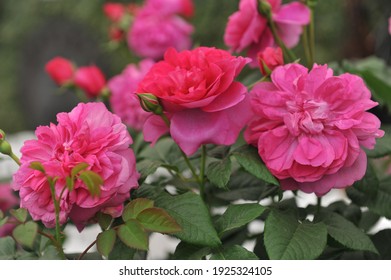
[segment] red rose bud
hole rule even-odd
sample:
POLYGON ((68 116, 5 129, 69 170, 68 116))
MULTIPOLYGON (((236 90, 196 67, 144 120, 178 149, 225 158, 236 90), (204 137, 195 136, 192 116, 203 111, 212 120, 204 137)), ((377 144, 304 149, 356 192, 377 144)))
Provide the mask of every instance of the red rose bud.
POLYGON ((192 1, 193 0, 183 0, 181 1, 182 7, 182 13, 184 16, 189 18, 193 16, 194 14, 194 5, 192 1))
POLYGON ((5 139, 5 132, 4 131, 0 129, 0 142, 5 139))
POLYGON ((147 112, 151 112, 157 115, 161 115, 163 113, 163 109, 159 102, 158 98, 154 95, 149 93, 139 93, 141 94, 137 94, 140 100, 140 104, 143 109, 147 112))
POLYGON ((126 11, 126 7, 123 4, 119 3, 105 3, 103 7, 104 14, 105 14, 107 18, 114 22, 119 22, 124 15, 126 11))
POLYGON ((46 64, 45 69, 48 74, 53 80, 57 85, 61 86, 66 84, 72 82, 74 75, 74 67, 71 61, 62 57, 55 57, 46 64))
POLYGON ((78 68, 75 74, 75 80, 74 78, 75 85, 82 89, 86 94, 89 98, 93 98, 99 96, 104 88, 106 84, 106 80, 104 75, 100 69, 97 66, 93 65, 91 66, 87 66, 78 68))
POLYGON ((125 39, 125 32, 116 26, 111 26, 109 29, 109 36, 110 40, 117 42, 121 41, 125 39))
POLYGON ((260 68, 261 73, 265 76, 267 76, 271 74, 271 73, 276 67, 284 64, 283 57, 282 49, 278 47, 277 48, 267 47, 264 51, 260 52, 257 54, 257 58, 260 68))

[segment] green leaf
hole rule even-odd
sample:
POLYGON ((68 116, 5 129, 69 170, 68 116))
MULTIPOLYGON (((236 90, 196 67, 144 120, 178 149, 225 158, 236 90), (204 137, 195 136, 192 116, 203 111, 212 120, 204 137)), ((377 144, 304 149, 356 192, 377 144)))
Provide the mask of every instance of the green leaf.
POLYGON ((159 161, 146 159, 142 161, 137 164, 137 168, 142 176, 140 177, 145 179, 148 176, 156 172, 156 171, 163 163, 159 161))
POLYGON ((375 234, 371 238, 378 251, 380 255, 380 258, 384 260, 390 260, 391 258, 391 229, 386 229, 381 231, 380 231, 375 234))
POLYGON ((111 224, 113 220, 113 219, 111 215, 100 212, 98 212, 96 216, 97 219, 100 226, 103 230, 106 230, 111 224))
POLYGON ((355 183, 353 188, 347 188, 347 193, 350 199, 355 203, 361 206, 367 206, 369 210, 381 216, 391 219, 391 176, 388 176, 379 180, 376 175, 375 171, 367 168, 367 172, 364 178, 360 181, 355 183))
POLYGON ((74 178, 77 176, 78 173, 88 168, 89 166, 89 164, 83 162, 81 163, 80 163, 73 167, 71 171, 71 177, 74 178))
POLYGON ((224 233, 231 230, 242 227, 252 221, 258 217, 264 212, 265 208, 257 203, 247 203, 249 204, 244 204, 230 205, 224 213, 224 214, 217 219, 215 223, 218 232, 220 236, 224 233))
POLYGON ((38 232, 38 225, 34 222, 30 221, 26 223, 18 225, 13 231, 12 235, 19 244, 32 248, 34 244, 34 242, 38 232))
POLYGON ((42 253, 41 257, 38 258, 41 260, 62 260, 62 257, 60 256, 58 251, 56 247, 54 246, 48 246, 42 253))
POLYGON ((1 227, 7 223, 9 218, 10 217, 3 217, 5 218, 0 219, 0 227, 1 227))
POLYGON ((0 260, 10 260, 14 259, 16 249, 16 245, 14 240, 12 237, 8 236, 6 237, 0 238, 0 260))
POLYGON ((162 193, 155 198, 155 205, 166 210, 171 217, 177 222, 182 229, 182 231, 174 234, 178 238, 185 242, 197 245, 214 247, 219 246, 221 242, 212 223, 209 211, 199 195, 189 192, 181 195, 173 196, 166 193, 162 193))
POLYGON ((180 260, 201 260, 210 253, 210 248, 201 246, 198 246, 184 242, 180 242, 176 248, 176 249, 173 255, 173 259, 180 260))
POLYGON ((4 214, 2 210, 0 210, 0 220, 4 218, 4 214))
POLYGON ((206 170, 206 175, 210 182, 220 188, 226 188, 226 187, 231 175, 231 161, 229 157, 220 161, 216 161, 209 164, 206 170))
POLYGON ((227 202, 236 201, 239 199, 250 200, 260 200, 264 198, 269 196, 274 195, 279 191, 279 187, 270 185, 250 174, 242 170, 238 170, 232 174, 226 190, 214 188, 211 189, 212 194, 217 198, 227 202))
POLYGON ((97 249, 100 254, 107 257, 109 255, 113 248, 116 240, 116 233, 114 229, 109 229, 111 230, 104 231, 98 234, 97 239, 97 249))
POLYGON ((255 148, 248 145, 245 145, 235 150, 232 155, 245 170, 259 179, 264 181, 278 186, 280 184, 277 180, 270 172, 266 167, 260 158, 255 148))
POLYGON ((28 213, 26 209, 22 208, 18 208, 20 209, 12 209, 9 211, 12 216, 16 218, 19 222, 24 223, 26 221, 28 213))
POLYGON ((131 219, 136 219, 139 214, 146 209, 151 208, 155 205, 153 201, 146 198, 137 198, 128 203, 125 207, 122 216, 122 218, 125 222, 131 219))
POLYGON ((181 228, 175 220, 171 217, 169 215, 164 209, 158 208, 148 208, 138 214, 137 219, 145 229, 150 231, 162 233, 175 233, 181 231, 181 228))
POLYGON ((124 224, 120 226, 119 227, 117 233, 118 236, 121 240, 124 243, 129 247, 136 249, 143 250, 148 250, 148 236, 141 224, 138 221, 134 220, 129 220, 124 224))
POLYGON ((259 258, 252 252, 239 245, 234 245, 234 246, 226 248, 224 248, 211 256, 210 260, 258 260, 259 258))
POLYGON ((366 155, 367 153, 368 157, 375 158, 380 158, 391 154, 391 134, 389 133, 391 130, 388 126, 387 131, 385 128, 386 133, 383 137, 376 140, 376 144, 374 149, 370 150, 366 150, 366 155))
POLYGON ((92 196, 99 196, 101 191, 100 188, 101 185, 103 185, 103 180, 100 175, 92 171, 87 170, 87 171, 80 172, 79 177, 84 183, 87 187, 89 191, 92 196))
POLYGON ((67 176, 66 179, 66 185, 69 191, 72 191, 74 188, 74 179, 70 178, 72 177, 67 176))
POLYGON ((270 258, 270 259, 285 260, 291 259, 298 260, 316 259, 323 251, 326 245, 327 239, 327 227, 322 223, 310 223, 306 222, 300 223, 294 216, 287 212, 283 212, 274 210, 269 215, 265 223, 265 233, 264 240, 267 252, 270 258))
POLYGON ((40 162, 36 161, 32 162, 31 162, 29 167, 32 169, 39 171, 43 173, 47 173, 46 172, 43 166, 40 162))
POLYGON ((328 212, 324 213, 322 221, 326 224, 329 235, 334 239, 340 243, 348 248, 356 250, 368 251, 376 253, 378 252, 369 237, 360 229, 355 226, 355 225, 338 214, 336 213, 328 212))
POLYGON ((135 259, 136 253, 141 251, 139 251, 137 250, 129 247, 122 242, 118 237, 115 242, 114 246, 108 257, 109 260, 131 260, 135 259))
POLYGON ((386 65, 385 61, 381 59, 374 56, 371 56, 366 58, 353 61, 355 62, 344 61, 343 65, 344 71, 360 75, 364 80, 368 86, 371 90, 374 98, 381 104, 383 104, 391 108, 391 95, 389 94, 391 91, 391 84, 389 78, 391 74, 391 68, 386 65))

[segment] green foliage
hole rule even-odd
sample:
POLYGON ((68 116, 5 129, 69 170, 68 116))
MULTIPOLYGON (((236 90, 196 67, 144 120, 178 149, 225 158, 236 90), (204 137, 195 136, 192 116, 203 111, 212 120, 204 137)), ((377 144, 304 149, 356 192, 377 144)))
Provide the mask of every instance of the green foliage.
POLYGON ((14 256, 16 252, 16 246, 15 242, 12 238, 12 237, 7 236, 7 237, 0 238, 0 260, 10 260, 14 259, 14 256))
POLYGON ((156 232, 169 234, 167 233, 173 233, 180 232, 181 228, 173 218, 169 216, 165 210, 158 208, 152 207, 154 208, 149 208, 144 210, 137 215, 137 219, 146 230, 156 232))
POLYGON ((106 231, 104 231, 100 233, 97 237, 97 244, 96 242, 98 252, 102 255, 108 257, 111 251, 113 250, 116 239, 116 231, 112 229, 106 231))
POLYGON ((247 145, 245 145, 235 150, 232 155, 245 170, 259 179, 263 180, 268 183, 275 185, 279 185, 277 179, 271 174, 262 161, 259 156, 255 148, 247 145))
POLYGON ((209 212, 206 206, 199 195, 189 192, 181 195, 173 196, 168 194, 162 193, 157 197, 155 199, 155 204, 160 207, 166 210, 171 217, 177 222, 182 229, 183 230, 178 233, 173 234, 183 241, 195 245, 215 247, 220 245, 221 242, 215 229, 213 226, 209 212))
POLYGON ((175 252, 173 256, 173 259, 180 260, 201 260, 205 258, 208 254, 210 254, 211 249, 207 247, 199 246, 191 244, 184 242, 180 242, 177 246, 175 252))
POLYGON ((231 161, 229 158, 225 158, 225 159, 218 161, 213 162, 209 164, 206 170, 206 175, 210 182, 220 188, 221 188, 225 189, 231 176, 231 161))
POLYGON ((233 245, 235 246, 224 248, 212 254, 210 260, 258 260, 258 258, 253 252, 249 251, 243 247, 238 245, 233 245))
POLYGON ((129 247, 136 249, 143 250, 148 250, 148 235, 144 228, 143 227, 137 220, 132 219, 130 220, 129 220, 118 228, 117 234, 121 241, 129 247))
POLYGON ((368 251, 376 253, 378 252, 370 239, 362 230, 358 228, 352 223, 336 213, 326 212, 323 216, 322 221, 327 227, 328 234, 334 239, 346 247, 355 250, 359 250, 368 251))
POLYGON ((283 260, 292 259, 300 259, 304 260, 317 259, 326 247, 327 237, 327 228, 322 222, 316 223, 312 223, 307 221, 301 222, 293 215, 289 212, 285 212, 274 210, 272 210, 268 217, 265 224, 265 235, 264 240, 267 252, 271 260, 272 259, 279 259, 283 260))
POLYGON ((100 191, 100 186, 103 185, 103 179, 96 173, 92 171, 86 170, 88 171, 83 171, 79 173, 79 177, 87 187, 89 191, 92 196, 100 196, 101 190, 100 191))
POLYGON ((140 198, 133 200, 127 204, 123 211, 122 218, 125 222, 128 220, 137 218, 137 217, 140 213, 146 209, 151 208, 154 206, 154 202, 151 200, 144 198, 140 198))
POLYGON ((246 204, 230 205, 224 213, 223 215, 218 218, 215 222, 216 228, 220 236, 226 232, 235 229, 239 228, 247 224, 252 221, 258 217, 264 212, 265 208, 259 204, 253 203, 246 204))
POLYGON ((27 219, 28 214, 27 210, 23 208, 18 208, 20 209, 12 209, 10 210, 10 214, 15 218, 21 223, 24 223, 27 219))
POLYGON ((16 226, 12 233, 13 236, 18 243, 24 246, 31 248, 33 247, 36 236, 37 238, 38 229, 38 225, 34 222, 30 221, 23 224, 16 226))

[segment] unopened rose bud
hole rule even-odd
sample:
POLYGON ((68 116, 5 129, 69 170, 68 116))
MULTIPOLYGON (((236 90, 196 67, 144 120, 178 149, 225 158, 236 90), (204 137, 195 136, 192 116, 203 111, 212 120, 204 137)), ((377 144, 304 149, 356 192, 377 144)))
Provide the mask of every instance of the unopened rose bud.
POLYGON ((257 58, 260 68, 261 73, 265 76, 269 76, 274 69, 279 66, 284 64, 283 55, 282 49, 278 47, 277 48, 267 47, 264 51, 260 52, 257 54, 257 58))
POLYGON ((4 131, 0 129, 0 141, 4 140, 5 138, 5 132, 4 131))
POLYGON ((154 95, 149 93, 140 93, 142 94, 138 94, 138 96, 140 100, 140 104, 143 109, 148 112, 151 112, 157 115, 161 115, 163 113, 163 109, 159 102, 158 98, 154 95))
POLYGON ((75 77, 74 81, 76 86, 83 90, 89 98, 95 98, 99 96, 106 85, 106 80, 104 75, 102 71, 95 65, 80 67, 76 70, 75 77))
POLYGON ((258 6, 259 12, 263 15, 268 18, 272 18, 271 17, 272 8, 269 2, 264 0, 259 0, 259 4, 258 6))
POLYGON ((12 150, 11 146, 7 141, 3 140, 1 141, 0 142, 0 153, 7 155, 11 156, 10 155, 12 154, 12 150))

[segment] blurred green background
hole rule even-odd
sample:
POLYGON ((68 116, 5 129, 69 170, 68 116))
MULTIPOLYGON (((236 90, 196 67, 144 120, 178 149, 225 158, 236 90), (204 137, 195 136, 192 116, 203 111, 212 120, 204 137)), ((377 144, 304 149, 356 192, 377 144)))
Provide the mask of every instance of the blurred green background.
MULTIPOLYGON (((27 0, 23 1, 11 0, 0 0, 0 127, 7 132, 13 132, 34 128, 40 124, 45 125, 54 120, 57 112, 70 110, 78 101, 71 93, 59 94, 59 90, 44 72, 44 64, 54 56, 60 55, 72 59, 79 65, 95 63, 110 77, 122 71, 123 67, 134 59, 124 46, 114 51, 109 47, 107 35, 108 22, 102 12, 103 0, 27 0)), ((391 0, 319 0, 316 12, 316 58, 319 63, 366 57, 374 54, 390 62, 391 36, 387 33, 388 18, 391 14, 391 0)), ((195 25, 194 44, 225 48, 222 39, 228 16, 237 10, 239 0, 194 0, 196 8, 196 16, 190 21, 195 25)), ((126 3, 142 1, 117 1, 126 3)), ((302 47, 298 46, 296 51, 300 52, 302 47)))

